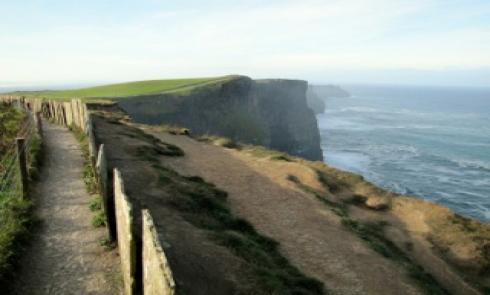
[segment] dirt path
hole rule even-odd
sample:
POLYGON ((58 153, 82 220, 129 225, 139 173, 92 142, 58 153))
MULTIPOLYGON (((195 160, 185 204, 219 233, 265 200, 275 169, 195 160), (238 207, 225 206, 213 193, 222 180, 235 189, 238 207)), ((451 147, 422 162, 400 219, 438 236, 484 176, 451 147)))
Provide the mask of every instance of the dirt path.
POLYGON ((74 137, 69 131, 62 127, 46 123, 44 129, 45 158, 40 180, 34 190, 34 197, 37 207, 36 212, 41 220, 41 226, 35 234, 27 254, 21 263, 22 267, 15 283, 14 294, 117 294, 116 282, 119 264, 115 251, 106 251, 98 244, 106 235, 105 229, 94 229, 91 223, 92 214, 88 207, 91 198, 86 191, 85 186, 81 177, 83 161, 78 143, 74 137))
MULTIPOLYGON (((175 144, 184 150, 185 156, 180 158, 164 159, 165 163, 183 175, 198 175, 229 193, 229 200, 232 210, 238 215, 248 220, 262 233, 280 242, 282 251, 294 265, 300 268, 303 272, 324 282, 327 288, 335 294, 422 294, 401 268, 393 262, 382 257, 368 247, 359 238, 344 230, 338 217, 311 196, 295 188, 286 178, 287 174, 305 173, 305 169, 297 167, 295 163, 280 161, 262 161, 244 153, 200 143, 187 137, 151 132, 165 142, 175 144)), ((300 176, 303 180, 314 182, 316 178, 313 174, 300 176)))

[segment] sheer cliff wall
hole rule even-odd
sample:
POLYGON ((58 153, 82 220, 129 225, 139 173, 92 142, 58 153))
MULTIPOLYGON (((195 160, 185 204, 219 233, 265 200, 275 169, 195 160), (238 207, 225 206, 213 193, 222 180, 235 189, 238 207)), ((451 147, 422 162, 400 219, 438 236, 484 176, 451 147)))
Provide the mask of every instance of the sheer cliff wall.
POLYGON ((312 160, 323 160, 317 123, 314 113, 307 105, 306 98, 307 82, 296 80, 253 80, 247 77, 240 76, 229 80, 178 92, 139 96, 120 99, 118 104, 125 111, 137 122, 149 124, 164 124, 177 125, 189 128, 193 134, 200 135, 206 134, 223 136, 239 142, 261 145, 312 160))

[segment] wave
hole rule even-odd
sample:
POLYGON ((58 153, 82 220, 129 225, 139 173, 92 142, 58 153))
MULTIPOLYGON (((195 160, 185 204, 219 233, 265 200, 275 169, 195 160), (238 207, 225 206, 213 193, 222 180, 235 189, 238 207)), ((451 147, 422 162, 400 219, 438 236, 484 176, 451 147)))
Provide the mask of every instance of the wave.
POLYGON ((390 156, 400 157, 403 156, 408 156, 413 157, 418 156, 421 154, 419 149, 413 145, 393 144, 383 144, 379 145, 370 145, 363 147, 369 154, 378 158, 390 158, 390 156))
POLYGON ((482 215, 485 220, 490 220, 490 209, 488 208, 484 208, 487 210, 482 210, 482 215))
POLYGON ((455 163, 458 167, 466 169, 470 169, 482 171, 490 172, 490 163, 476 160, 456 159, 448 159, 452 162, 455 163))
POLYGON ((319 123, 319 128, 322 130, 343 130, 362 131, 385 130, 398 130, 396 129, 405 130, 415 130, 413 129, 423 130, 436 129, 440 127, 432 125, 426 124, 401 124, 397 125, 381 124, 375 124, 367 122, 357 122, 354 120, 345 119, 341 118, 330 118, 328 119, 320 118, 319 123))
POLYGON ((467 191, 456 191, 457 194, 469 197, 469 199, 466 199, 466 201, 460 203, 464 203, 470 205, 477 205, 478 203, 470 200, 472 200, 476 198, 483 199, 487 198, 483 195, 475 192, 467 191))
POLYGON ((341 169, 345 169, 351 171, 360 172, 365 171, 371 160, 368 156, 362 153, 357 152, 353 151, 340 151, 338 152, 329 152, 324 154, 324 158, 328 164, 341 169))
POLYGON ((394 116, 404 115, 406 117, 417 117, 430 118, 431 120, 464 119, 476 119, 483 118, 481 113, 469 112, 450 112, 452 113, 436 111, 429 112, 418 110, 402 108, 390 109, 382 109, 373 107, 361 106, 349 106, 347 107, 342 107, 338 109, 332 108, 327 108, 324 112, 324 114, 356 113, 359 114, 374 114, 394 116))
POLYGON ((481 160, 472 160, 460 158, 454 158, 447 156, 438 155, 425 152, 426 153, 419 153, 415 155, 419 157, 420 162, 426 164, 429 168, 429 169, 439 173, 449 174, 455 177, 459 176, 463 176, 472 172, 470 171, 476 171, 478 174, 475 176, 482 176, 481 173, 490 173, 490 157, 488 162, 481 160))
POLYGON ((476 187, 490 187, 490 178, 486 178, 482 179, 473 179, 468 182, 472 183, 470 184, 476 187))
POLYGON ((380 112, 380 110, 375 108, 367 107, 346 107, 340 109, 340 112, 357 112, 372 113, 376 113, 380 112))

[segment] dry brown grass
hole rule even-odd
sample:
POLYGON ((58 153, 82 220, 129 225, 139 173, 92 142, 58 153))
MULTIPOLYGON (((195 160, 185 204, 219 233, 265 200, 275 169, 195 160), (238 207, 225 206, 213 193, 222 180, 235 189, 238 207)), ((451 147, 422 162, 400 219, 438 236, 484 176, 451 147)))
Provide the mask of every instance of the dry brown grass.
POLYGON ((442 257, 467 280, 485 292, 490 292, 490 225, 479 221, 463 217, 453 212, 449 209, 430 202, 419 199, 407 197, 400 197, 395 200, 393 209, 395 214, 405 223, 410 230, 424 234, 438 252, 438 254, 442 257))
POLYGON ((364 180, 362 176, 336 169, 320 162, 312 162, 301 160, 302 163, 317 170, 323 176, 321 180, 328 189, 331 194, 342 200, 367 208, 388 210, 390 214, 400 221, 403 227, 410 232, 422 236, 432 244, 438 255, 442 258, 467 281, 485 293, 490 291, 490 225, 479 221, 459 216, 446 207, 412 196, 405 196, 384 190, 364 180))
POLYGON ((204 135, 196 138, 196 140, 203 142, 204 142, 218 146, 235 149, 241 149, 242 145, 239 144, 228 138, 218 136, 210 135, 204 135))

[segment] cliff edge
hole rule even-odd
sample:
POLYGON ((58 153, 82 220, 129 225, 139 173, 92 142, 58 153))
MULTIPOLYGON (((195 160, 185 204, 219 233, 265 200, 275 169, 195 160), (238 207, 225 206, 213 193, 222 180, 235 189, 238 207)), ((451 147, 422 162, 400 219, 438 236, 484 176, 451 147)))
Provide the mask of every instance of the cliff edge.
POLYGON ((351 96, 351 94, 339 86, 333 85, 309 85, 307 92, 307 103, 309 107, 313 110, 315 114, 319 114, 324 113, 326 107, 325 103, 326 99, 331 98, 329 97, 336 98, 347 98, 351 96))
POLYGON ((142 95, 123 98, 118 101, 119 106, 139 123, 154 124, 166 124, 182 126, 191 129, 192 133, 198 135, 212 134, 226 137, 239 142, 265 146, 274 149, 312 160, 322 160, 322 152, 320 146, 320 138, 316 119, 312 110, 307 106, 306 93, 308 86, 307 81, 277 79, 271 80, 256 80, 243 76, 235 76, 219 81, 183 90, 147 95, 142 95))

